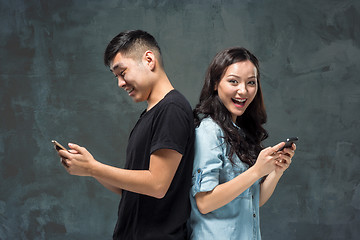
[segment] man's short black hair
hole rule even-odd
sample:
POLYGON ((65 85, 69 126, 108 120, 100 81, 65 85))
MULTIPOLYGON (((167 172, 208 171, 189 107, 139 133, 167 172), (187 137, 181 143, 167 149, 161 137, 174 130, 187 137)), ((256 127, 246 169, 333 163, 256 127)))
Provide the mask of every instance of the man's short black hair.
POLYGON ((106 49, 104 55, 104 64, 109 67, 110 67, 112 61, 115 57, 117 53, 121 52, 120 53, 133 58, 136 59, 136 58, 140 59, 145 52, 145 51, 150 50, 154 52, 159 61, 161 66, 163 66, 160 47, 159 47, 157 42, 153 36, 146 32, 142 30, 131 30, 129 31, 125 31, 120 33, 111 40, 106 49))

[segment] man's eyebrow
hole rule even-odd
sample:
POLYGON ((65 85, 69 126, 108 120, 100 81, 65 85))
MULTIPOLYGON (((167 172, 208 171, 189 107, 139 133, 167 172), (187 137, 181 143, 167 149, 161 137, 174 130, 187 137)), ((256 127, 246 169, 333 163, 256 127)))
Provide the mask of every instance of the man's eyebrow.
POLYGON ((110 68, 111 73, 112 72, 118 68, 119 66, 119 64, 115 64, 112 68, 110 68))
POLYGON ((119 68, 124 69, 125 69, 125 65, 124 67, 123 63, 119 62, 116 62, 110 69, 111 73, 112 72, 119 68))

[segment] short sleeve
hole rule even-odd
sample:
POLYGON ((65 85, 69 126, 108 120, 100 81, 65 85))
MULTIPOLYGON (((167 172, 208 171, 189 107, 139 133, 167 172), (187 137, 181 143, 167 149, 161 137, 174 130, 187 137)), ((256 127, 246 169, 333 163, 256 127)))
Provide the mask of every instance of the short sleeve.
POLYGON ((160 111, 155 120, 153 124, 153 137, 151 143, 151 154, 157 150, 162 149, 171 149, 175 150, 181 154, 184 155, 187 143, 189 139, 191 132, 193 120, 189 118, 185 111, 181 107, 174 103, 169 103, 160 111))
POLYGON ((191 193, 193 197, 199 192, 205 192, 213 190, 219 183, 219 172, 223 166, 224 154, 224 141, 222 136, 222 132, 220 128, 213 120, 209 119, 204 119, 201 123, 199 127, 195 131, 195 150, 194 165, 192 179, 192 184, 191 193))

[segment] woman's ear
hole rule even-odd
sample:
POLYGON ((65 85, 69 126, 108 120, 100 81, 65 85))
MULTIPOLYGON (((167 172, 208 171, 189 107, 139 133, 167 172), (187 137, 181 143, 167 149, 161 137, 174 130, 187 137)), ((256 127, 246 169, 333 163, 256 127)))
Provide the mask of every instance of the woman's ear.
POLYGON ((151 51, 149 50, 145 52, 143 58, 144 63, 145 61, 146 66, 148 66, 152 72, 155 68, 156 64, 156 59, 155 54, 151 51))

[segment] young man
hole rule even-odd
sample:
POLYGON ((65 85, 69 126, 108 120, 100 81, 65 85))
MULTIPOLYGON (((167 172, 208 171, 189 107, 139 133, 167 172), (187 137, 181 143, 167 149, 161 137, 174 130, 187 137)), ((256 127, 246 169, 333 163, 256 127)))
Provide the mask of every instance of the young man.
POLYGON ((164 71, 160 49, 155 39, 148 33, 140 30, 123 32, 112 39, 106 49, 104 57, 105 63, 118 80, 118 86, 124 89, 135 102, 147 101, 147 108, 141 115, 130 135, 127 149, 125 169, 118 168, 103 164, 96 160, 86 149, 75 144, 69 144, 70 152, 59 151, 64 166, 71 175, 92 176, 111 191, 122 195, 118 212, 118 219, 112 239, 186 239, 186 223, 190 213, 190 206, 188 195, 191 183, 191 176, 193 160, 193 153, 194 131, 192 110, 190 105, 183 95, 174 89, 164 71))

